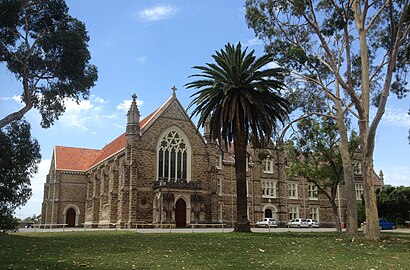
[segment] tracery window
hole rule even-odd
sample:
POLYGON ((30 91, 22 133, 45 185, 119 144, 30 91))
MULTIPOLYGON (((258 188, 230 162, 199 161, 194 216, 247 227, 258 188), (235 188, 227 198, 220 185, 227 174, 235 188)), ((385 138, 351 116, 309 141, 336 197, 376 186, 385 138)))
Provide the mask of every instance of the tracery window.
POLYGON ((161 139, 158 151, 158 176, 160 180, 173 181, 183 180, 187 180, 187 159, 188 161, 187 147, 186 143, 181 135, 177 131, 173 130, 169 132, 161 139))

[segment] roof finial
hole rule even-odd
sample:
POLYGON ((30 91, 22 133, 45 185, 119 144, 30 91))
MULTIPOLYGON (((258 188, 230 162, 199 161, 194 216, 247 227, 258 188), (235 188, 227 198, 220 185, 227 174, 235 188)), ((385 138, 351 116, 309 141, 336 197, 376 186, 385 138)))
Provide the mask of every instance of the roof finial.
POLYGON ((173 94, 171 95, 176 96, 176 92, 177 88, 174 86, 170 89, 173 90, 173 94))
POLYGON ((133 102, 134 103, 136 103, 137 94, 136 96, 135 92, 132 96, 133 102))

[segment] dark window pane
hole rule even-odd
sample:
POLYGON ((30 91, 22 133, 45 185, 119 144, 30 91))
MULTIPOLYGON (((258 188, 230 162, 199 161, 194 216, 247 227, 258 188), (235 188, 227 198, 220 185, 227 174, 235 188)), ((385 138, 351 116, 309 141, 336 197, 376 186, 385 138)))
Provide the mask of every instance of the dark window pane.
POLYGON ((181 161, 182 155, 180 151, 178 151, 177 156, 177 179, 181 179, 182 175, 181 168, 181 161))
POLYGON ((164 173, 164 177, 169 178, 169 150, 167 150, 169 149, 165 150, 165 160, 164 173))
POLYGON ((172 149, 171 152, 171 165, 170 163, 171 169, 171 173, 170 177, 171 179, 175 179, 176 165, 176 156, 175 149, 172 149))
POLYGON ((164 176, 163 171, 163 154, 164 154, 162 149, 160 149, 158 154, 159 156, 158 172, 158 175, 160 178, 164 176))
POLYGON ((182 178, 185 179, 187 178, 186 171, 187 173, 187 154, 185 151, 183 154, 183 163, 182 174, 182 178))

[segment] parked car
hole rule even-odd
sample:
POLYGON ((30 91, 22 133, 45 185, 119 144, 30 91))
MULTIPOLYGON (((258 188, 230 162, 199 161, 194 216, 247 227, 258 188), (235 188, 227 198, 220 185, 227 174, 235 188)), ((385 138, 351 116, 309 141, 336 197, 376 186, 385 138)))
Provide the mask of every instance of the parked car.
POLYGON ((303 228, 307 228, 309 226, 307 221, 306 219, 296 218, 298 219, 294 219, 288 222, 288 226, 291 227, 303 228))
POLYGON ((306 219, 308 223, 308 227, 315 228, 319 228, 320 224, 317 220, 313 219, 306 219))
POLYGON ((257 227, 267 227, 265 228, 272 227, 277 227, 277 221, 273 218, 264 218, 264 219, 257 221, 256 224, 257 227))
POLYGON ((381 230, 386 229, 394 229, 396 228, 396 224, 393 222, 387 220, 383 218, 379 218, 379 226, 381 230))

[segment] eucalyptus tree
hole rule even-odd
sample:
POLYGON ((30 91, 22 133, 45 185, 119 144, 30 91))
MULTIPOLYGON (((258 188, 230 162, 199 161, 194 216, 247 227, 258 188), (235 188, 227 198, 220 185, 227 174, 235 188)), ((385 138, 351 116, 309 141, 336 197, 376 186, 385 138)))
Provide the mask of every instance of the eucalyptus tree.
MULTIPOLYGON (((288 157, 291 162, 287 171, 289 178, 298 177, 302 177, 315 186, 318 192, 317 195, 322 194, 327 198, 330 203, 334 220, 336 224, 336 229, 341 232, 341 213, 339 213, 339 208, 336 203, 336 199, 339 195, 339 185, 343 184, 343 165, 341 156, 339 150, 340 137, 337 126, 334 120, 330 118, 318 119, 313 117, 298 120, 296 132, 291 136, 290 141, 287 145, 287 149, 288 157)), ((350 144, 349 151, 352 157, 358 149, 358 139, 356 133, 352 132, 350 138, 350 144)))
POLYGON ((0 129, 0 230, 6 230, 13 229, 13 216, 15 209, 25 204, 31 196, 30 178, 39 170, 37 165, 41 159, 40 148, 37 140, 31 137, 30 124, 26 121, 20 120, 13 122, 5 127, 0 129))
POLYGON ((372 2, 365 0, 340 1, 322 0, 288 0, 282 1, 246 0, 248 24, 260 38, 266 42, 266 50, 274 54, 276 62, 291 69, 295 89, 307 92, 314 100, 316 96, 322 101, 327 114, 337 121, 341 137, 340 152, 342 156, 348 200, 348 233, 357 234, 356 212, 353 179, 353 170, 348 154, 348 139, 345 121, 347 114, 356 117, 358 122, 364 183, 364 195, 368 228, 367 239, 379 239, 380 235, 373 179, 373 155, 377 128, 385 111, 388 97, 391 92, 403 98, 408 91, 406 77, 409 68, 410 32, 410 10, 408 0, 376 0, 372 2), (374 117, 370 118, 370 104, 377 105, 374 117))
POLYGON ((247 215, 246 168, 246 149, 248 144, 250 131, 254 142, 270 136, 277 120, 283 123, 288 113, 288 102, 280 96, 280 91, 284 86, 283 82, 284 70, 277 68, 266 68, 273 60, 272 54, 266 54, 259 58, 255 56, 254 50, 248 53, 246 47, 243 51, 240 42, 236 46, 229 43, 224 48, 212 55, 215 63, 207 63, 203 66, 194 66, 200 73, 191 76, 200 79, 187 83, 185 87, 199 90, 190 97, 194 97, 188 108, 196 106, 192 112, 191 117, 199 116, 198 127, 203 126, 208 117, 210 117, 210 133, 213 138, 234 145, 237 201, 237 213, 234 231, 250 232, 250 227, 247 215))
POLYGON ((89 90, 94 84, 97 79, 97 68, 89 62, 91 57, 87 44, 89 40, 85 25, 80 21, 68 15, 68 8, 64 0, 0 0, 0 63, 5 64, 10 72, 14 74, 17 80, 21 82, 22 88, 21 100, 24 106, 18 110, 7 115, 0 120, 0 128, 12 122, 20 119, 29 111, 34 108, 38 110, 42 117, 41 127, 50 127, 65 111, 64 101, 68 98, 78 101, 82 98, 88 98, 89 90))

